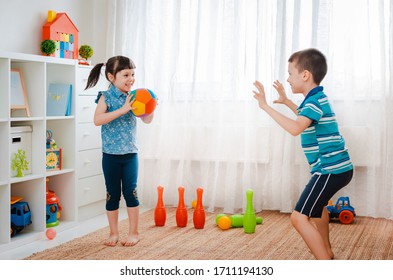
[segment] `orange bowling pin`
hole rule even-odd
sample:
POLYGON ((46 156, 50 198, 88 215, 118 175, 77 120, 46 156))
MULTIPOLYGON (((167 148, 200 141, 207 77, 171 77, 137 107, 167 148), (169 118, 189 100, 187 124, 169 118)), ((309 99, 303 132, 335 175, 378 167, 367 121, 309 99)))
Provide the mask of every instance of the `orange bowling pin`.
POLYGON ((158 197, 156 206, 154 214, 155 225, 158 226, 164 226, 166 221, 166 211, 163 200, 163 193, 164 189, 160 184, 157 188, 158 197))
POLYGON ((202 201, 203 189, 204 188, 198 187, 196 191, 197 193, 197 202, 196 206, 194 210, 193 218, 194 228, 197 229, 202 229, 204 228, 205 220, 205 214, 203 205, 202 201))
POLYGON ((178 189, 179 199, 178 206, 176 212, 176 222, 178 227, 186 227, 188 219, 188 216, 187 209, 184 202, 184 192, 185 190, 183 186, 180 186, 178 189))

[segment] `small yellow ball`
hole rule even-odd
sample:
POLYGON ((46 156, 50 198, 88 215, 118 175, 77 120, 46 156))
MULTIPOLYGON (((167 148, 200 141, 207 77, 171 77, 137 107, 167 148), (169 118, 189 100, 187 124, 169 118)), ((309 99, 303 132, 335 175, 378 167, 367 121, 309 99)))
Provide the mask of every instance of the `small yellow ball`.
POLYGON ((219 218, 217 223, 218 227, 222 229, 223 230, 229 229, 231 226, 231 221, 230 217, 226 216, 223 216, 219 218))
POLYGON ((197 200, 193 200, 192 202, 192 206, 195 210, 197 204, 197 200))

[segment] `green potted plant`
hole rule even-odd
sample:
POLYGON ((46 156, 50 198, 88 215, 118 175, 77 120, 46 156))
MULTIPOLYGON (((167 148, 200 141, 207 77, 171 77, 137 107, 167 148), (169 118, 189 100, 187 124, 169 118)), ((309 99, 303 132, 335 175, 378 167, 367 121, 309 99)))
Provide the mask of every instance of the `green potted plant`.
POLYGON ((18 149, 17 153, 15 153, 13 158, 11 162, 11 166, 12 170, 16 170, 17 172, 16 178, 17 177, 22 177, 24 176, 22 171, 24 170, 28 170, 28 166, 29 162, 26 159, 26 153, 24 150, 20 149, 18 149))
POLYGON ((49 56, 55 52, 56 46, 55 42, 52 40, 45 40, 41 42, 40 47, 42 53, 47 55, 48 56, 49 56))
POLYGON ((89 60, 88 60, 93 54, 94 53, 92 47, 88 45, 81 45, 79 49, 79 55, 85 60, 79 61, 79 64, 88 65, 90 65, 89 60))

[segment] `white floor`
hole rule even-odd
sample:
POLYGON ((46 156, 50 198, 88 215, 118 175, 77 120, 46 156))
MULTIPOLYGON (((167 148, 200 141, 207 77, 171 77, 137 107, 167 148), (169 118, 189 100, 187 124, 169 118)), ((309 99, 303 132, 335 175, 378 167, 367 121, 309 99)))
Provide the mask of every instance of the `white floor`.
MULTIPOLYGON (((104 214, 83 222, 79 224, 76 228, 74 228, 58 233, 56 237, 52 240, 45 239, 33 242, 29 244, 22 246, 16 248, 3 253, 0 252, 0 260, 20 260, 26 258, 34 253, 42 251, 59 245, 63 243, 97 230, 104 227, 108 226, 107 216, 104 214)), ((126 208, 121 208, 119 214, 119 220, 127 218, 126 208)), ((140 209, 140 213, 144 211, 143 209, 140 209)))

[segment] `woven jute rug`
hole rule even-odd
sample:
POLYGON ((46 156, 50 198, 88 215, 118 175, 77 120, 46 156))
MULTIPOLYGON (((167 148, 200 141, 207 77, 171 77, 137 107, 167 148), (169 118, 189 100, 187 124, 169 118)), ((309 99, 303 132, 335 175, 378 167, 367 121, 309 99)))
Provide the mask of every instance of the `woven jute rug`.
MULTIPOLYGON (((221 230, 215 223, 216 213, 206 213, 206 221, 204 229, 195 229, 192 220, 193 210, 189 208, 188 217, 188 225, 183 228, 176 227, 175 208, 168 208, 167 213, 167 218, 165 226, 157 228, 154 224, 154 210, 146 211, 140 215, 139 231, 141 240, 135 247, 123 247, 120 243, 114 247, 103 246, 103 241, 107 238, 109 231, 108 227, 70 241, 53 248, 31 255, 25 260, 126 260, 130 259, 147 260, 276 260, 313 260, 314 258, 301 238, 290 223, 290 214, 273 211, 262 211, 256 215, 263 218, 263 224, 257 225, 256 232, 251 234, 245 234, 243 228, 231 228, 227 230, 221 230)), ((356 217, 354 223, 347 225, 334 222, 330 222, 332 248, 336 259, 345 260, 393 260, 393 220, 364 217, 356 217)), ((128 230, 127 219, 119 223, 120 231, 124 238, 128 230)))

